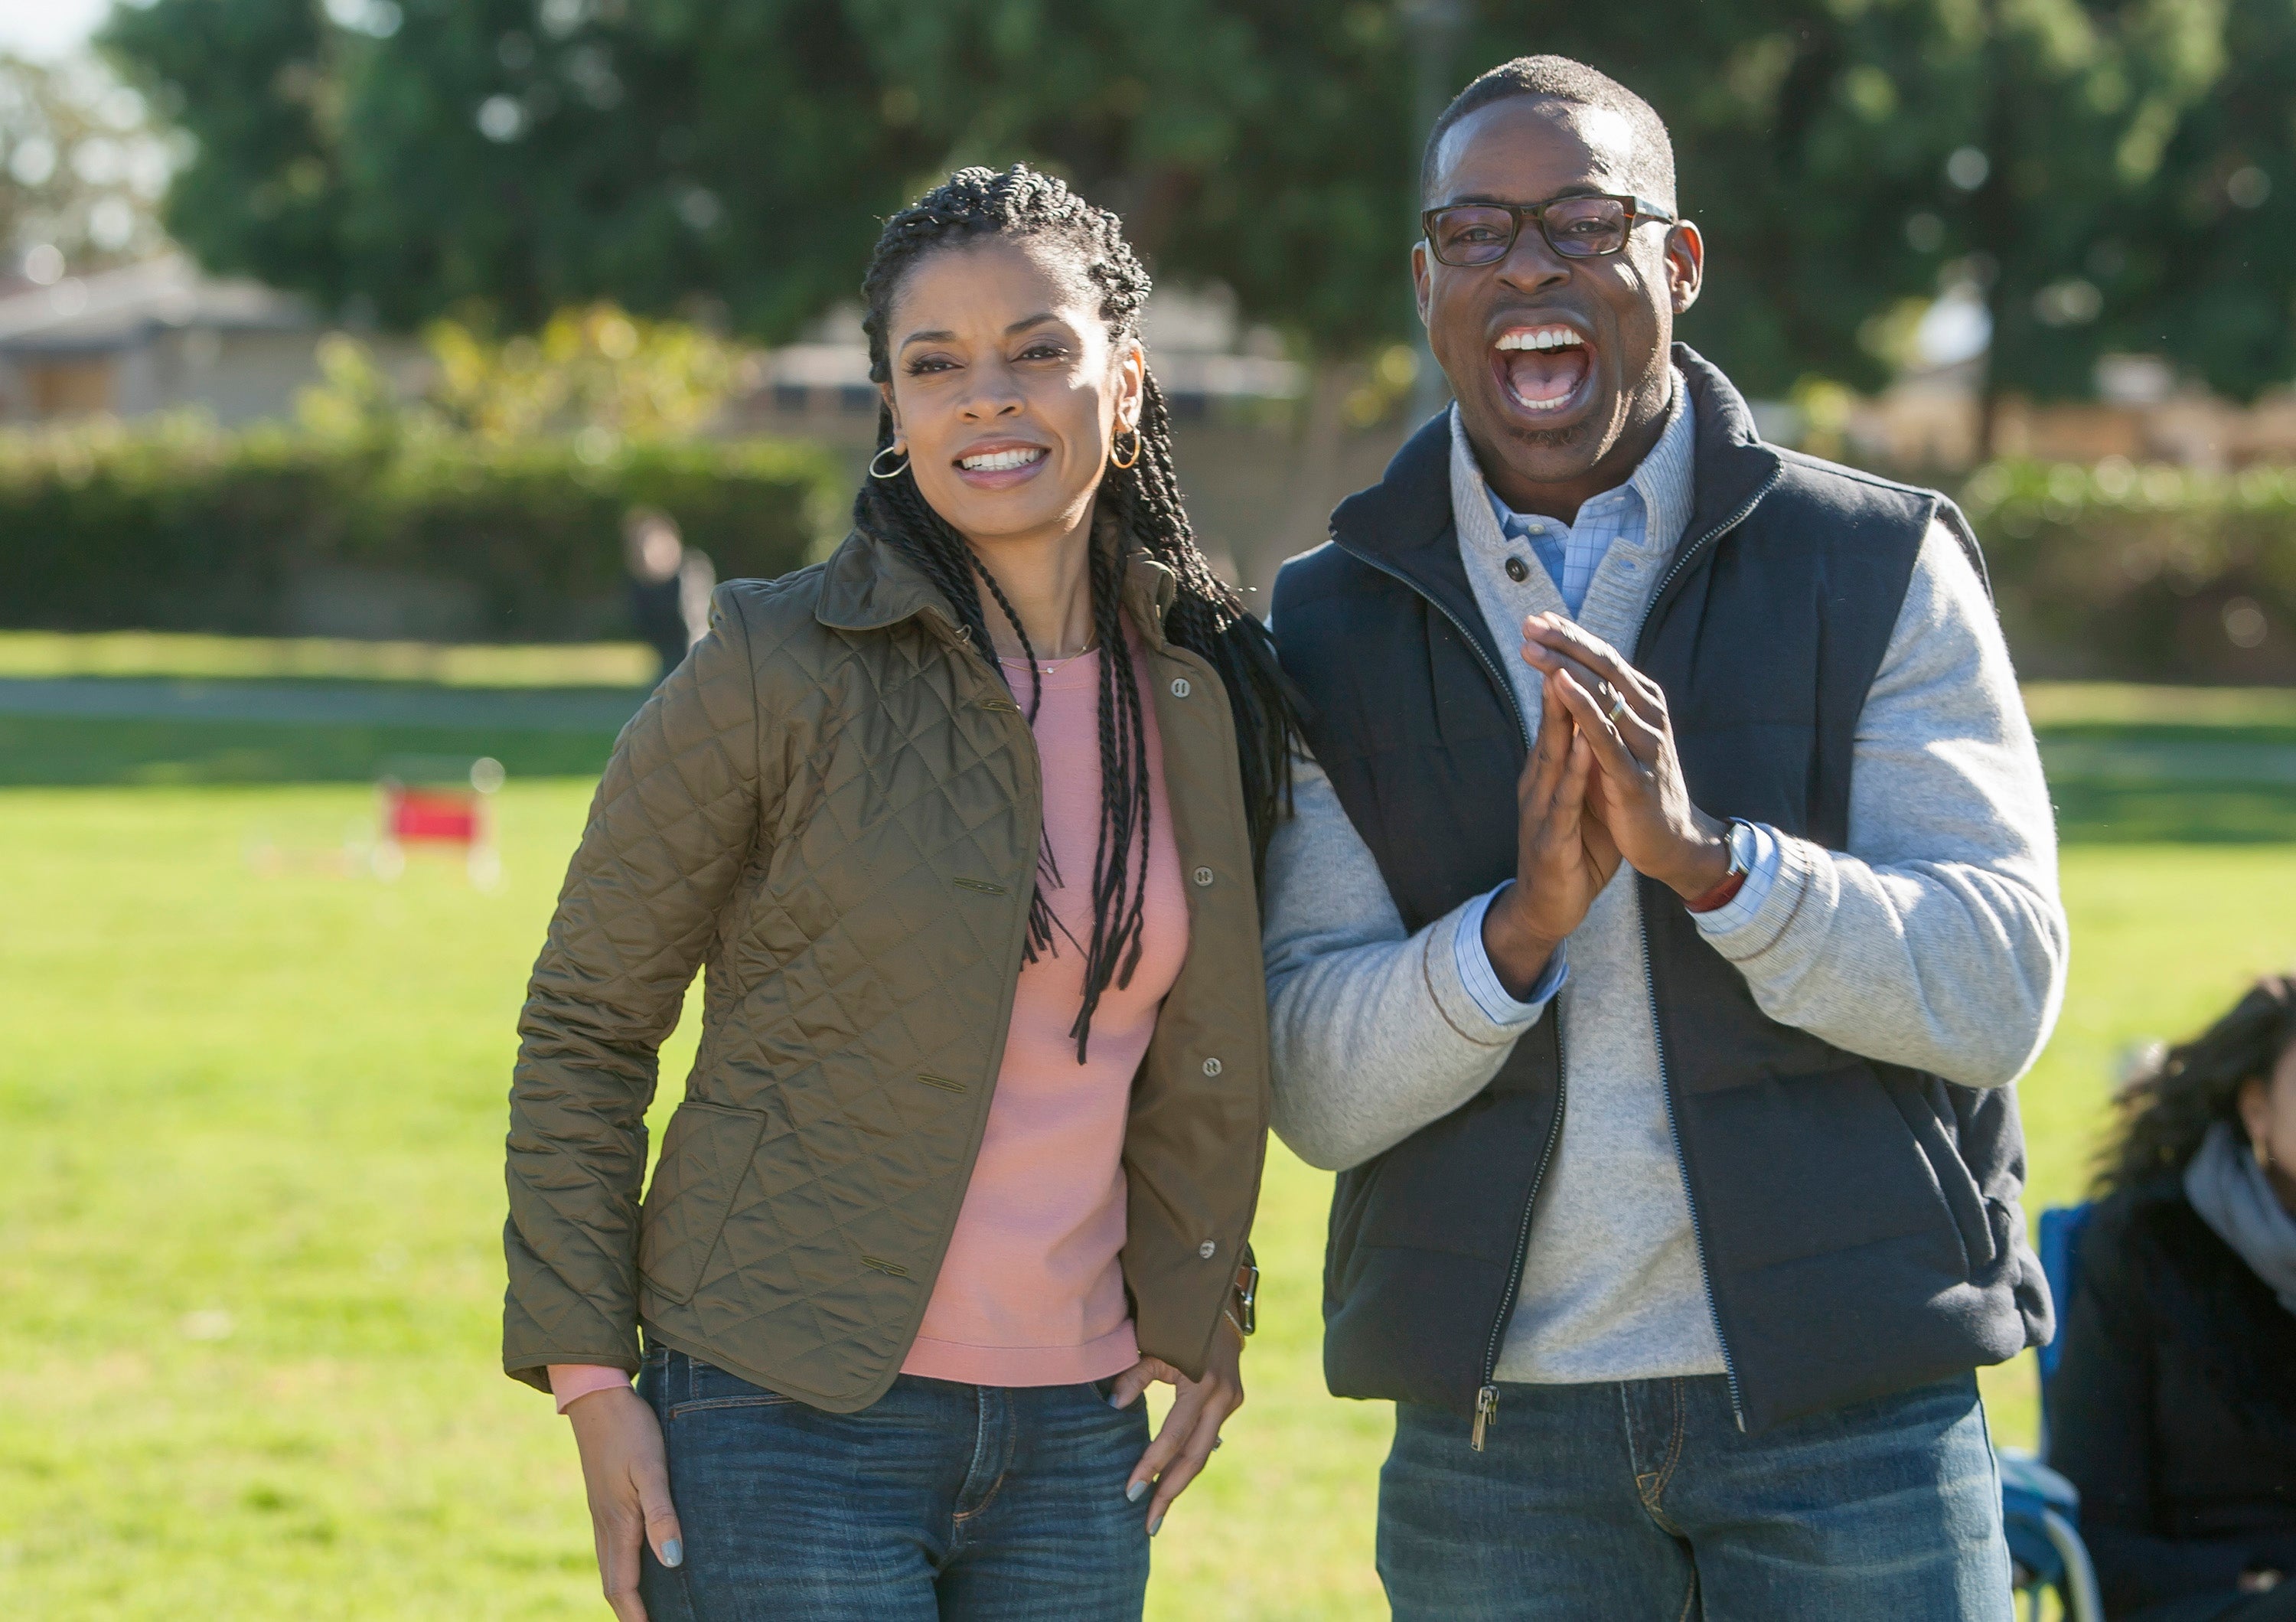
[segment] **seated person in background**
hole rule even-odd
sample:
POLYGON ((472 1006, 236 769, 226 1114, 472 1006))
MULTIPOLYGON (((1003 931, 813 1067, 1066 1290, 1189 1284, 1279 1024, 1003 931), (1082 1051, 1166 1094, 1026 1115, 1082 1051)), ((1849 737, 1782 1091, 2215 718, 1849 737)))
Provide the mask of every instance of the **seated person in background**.
POLYGON ((2296 979, 2267 978, 2198 1038, 2169 1050, 2123 1091, 2124 1131, 2098 1180, 2102 1200, 2081 1241, 2079 1278, 2063 1327, 2064 1352, 2053 1394, 2052 1461, 2081 1491, 2081 1524, 2113 1622, 2291 1622, 2296 1612, 2296 979))

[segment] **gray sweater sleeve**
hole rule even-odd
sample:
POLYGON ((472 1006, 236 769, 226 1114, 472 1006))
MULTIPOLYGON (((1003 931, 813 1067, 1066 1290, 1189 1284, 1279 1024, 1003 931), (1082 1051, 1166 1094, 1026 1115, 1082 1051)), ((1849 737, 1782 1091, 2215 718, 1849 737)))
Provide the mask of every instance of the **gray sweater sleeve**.
POLYGON ((1324 1169, 1342 1169, 1366 1160, 1470 1099, 1491 1079, 1529 1021, 1516 1026, 1495 1023, 1475 1003, 1460 978, 1453 941, 1465 903, 1414 934, 1406 931, 1374 858, 1344 811, 1321 767, 1305 758, 1295 762, 1295 815, 1279 823, 1269 847, 1263 952, 1271 1001, 1275 1131, 1303 1160, 1324 1169))
POLYGON ((2054 823, 2038 751, 1993 609, 1965 553, 1940 525, 1926 537, 1890 644, 1857 724, 1847 853, 1784 837, 1779 879, 1752 918, 1707 938, 1742 971, 1764 1012, 1848 1050, 1983 1088, 2007 1085, 2033 1062, 2054 1025, 2062 996, 2068 953, 2067 924, 2058 895, 2054 823))

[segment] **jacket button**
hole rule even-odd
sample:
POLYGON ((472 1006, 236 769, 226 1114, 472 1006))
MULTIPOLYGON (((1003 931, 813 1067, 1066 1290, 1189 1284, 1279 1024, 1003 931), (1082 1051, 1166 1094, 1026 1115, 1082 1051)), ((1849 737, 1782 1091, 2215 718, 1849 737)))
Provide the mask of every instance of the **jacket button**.
POLYGON ((1193 690, 1191 682, 1186 677, 1178 677, 1172 680, 1169 690, 1174 697, 1183 699, 1189 697, 1193 690))
POLYGON ((1194 869, 1193 876, 1193 881, 1198 887, 1210 887, 1214 881, 1215 875, 1212 869, 1208 866, 1199 866, 1194 869))
POLYGON ((1217 1057, 1210 1057, 1204 1061, 1201 1067, 1202 1072, 1207 1077, 1216 1077, 1222 1073, 1224 1067, 1221 1060, 1217 1057))
POLYGON ((1529 569, 1524 561, 1519 556, 1509 556, 1505 562, 1505 571, 1510 578, 1519 584, 1528 579, 1529 569))
POLYGON ((1213 1257, 1217 1250, 1216 1241, 1207 1240, 1201 1244, 1197 1252, 1201 1259, 1210 1259, 1213 1257))

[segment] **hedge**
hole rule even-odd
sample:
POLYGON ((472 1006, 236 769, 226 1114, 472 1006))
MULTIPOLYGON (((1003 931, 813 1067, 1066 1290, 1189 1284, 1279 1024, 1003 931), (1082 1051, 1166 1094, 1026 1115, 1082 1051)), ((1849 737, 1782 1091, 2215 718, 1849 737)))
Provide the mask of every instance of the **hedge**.
POLYGON ((0 623, 11 627, 78 630, 138 628, 283 635, 332 627, 309 624, 314 592, 355 613, 361 596, 403 597, 453 624, 400 626, 399 633, 480 640, 546 641, 626 635, 619 525, 632 505, 665 509, 724 577, 777 575, 799 565, 850 496, 830 457, 810 447, 765 442, 611 443, 546 441, 506 445, 440 434, 352 443, 271 426, 233 434, 180 421, 132 428, 108 425, 0 437, 0 623))
MULTIPOLYGON (((634 504, 666 509, 726 578, 785 573, 840 530, 851 493, 832 456, 811 446, 760 441, 498 443, 433 432, 352 441, 275 426, 233 433, 180 420, 0 436, 0 627, 28 629, 171 629, 277 635, 340 628, 310 624, 315 585, 334 596, 428 594, 455 624, 400 626, 394 634, 506 642, 625 635, 619 521, 634 504)), ((1978 470, 1958 492, 1983 542, 2010 643, 2024 675, 2243 684, 2296 682, 2296 467, 2214 473, 2106 460, 2094 467, 2004 461, 1978 470)))
POLYGON ((2132 464, 2116 458, 2095 465, 1998 463, 1979 470, 1963 487, 1964 506, 1985 546, 2004 623, 2023 675, 2226 684, 2296 683, 2296 468, 2258 466, 2228 473, 2132 464))

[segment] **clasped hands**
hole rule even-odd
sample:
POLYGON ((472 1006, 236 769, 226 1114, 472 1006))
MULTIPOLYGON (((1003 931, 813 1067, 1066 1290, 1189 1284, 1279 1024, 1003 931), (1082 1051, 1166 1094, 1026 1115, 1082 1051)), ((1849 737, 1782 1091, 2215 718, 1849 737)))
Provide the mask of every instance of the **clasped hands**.
POLYGON ((1485 913, 1482 930, 1486 951, 1503 984, 1519 998, 1537 982, 1563 939, 1576 929, 1622 861, 1690 900, 1714 888, 1728 875, 1727 823, 1696 808, 1686 790, 1662 690, 1607 643, 1563 616, 1540 613, 1524 620, 1521 658, 1544 676, 1539 732, 1518 782, 1518 860, 1516 878, 1485 913))

